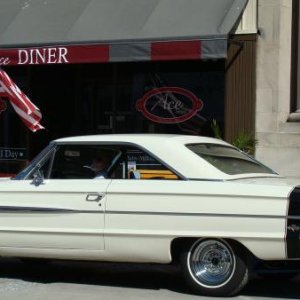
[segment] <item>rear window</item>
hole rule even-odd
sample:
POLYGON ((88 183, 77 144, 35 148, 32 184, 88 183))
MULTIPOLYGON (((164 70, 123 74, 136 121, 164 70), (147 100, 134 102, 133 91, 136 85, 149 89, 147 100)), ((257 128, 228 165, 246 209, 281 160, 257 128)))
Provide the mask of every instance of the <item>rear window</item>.
POLYGON ((216 144, 187 144, 186 147, 218 169, 227 174, 232 175, 252 173, 260 173, 277 174, 267 167, 258 162, 244 153, 232 147, 225 146, 216 144))

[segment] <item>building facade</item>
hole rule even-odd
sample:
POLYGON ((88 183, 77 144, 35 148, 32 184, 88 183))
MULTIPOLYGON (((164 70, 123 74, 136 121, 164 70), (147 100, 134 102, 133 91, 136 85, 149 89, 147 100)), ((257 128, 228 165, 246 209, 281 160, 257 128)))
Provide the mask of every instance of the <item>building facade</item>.
POLYGON ((258 143, 256 149, 256 157, 260 160, 264 162, 282 175, 300 177, 300 124, 299 69, 298 54, 300 49, 299 44, 299 0, 258 0, 258 28, 259 32, 257 40, 257 62, 256 119, 255 124, 258 143))
POLYGON ((0 22, 0 64, 16 83, 41 110, 43 115, 42 124, 47 129, 32 133, 22 124, 7 100, 1 99, 2 109, 0 115, 0 174, 15 173, 51 140, 62 136, 90 134, 134 132, 194 134, 213 136, 212 124, 215 119, 223 137, 230 141, 241 131, 254 133, 256 35, 256 2, 244 0, 213 0, 209 1, 201 0, 187 2, 182 0, 112 1, 79 0, 70 7, 69 1, 46 1, 34 0, 10 4, 5 1, 0 3, 2 16, 0 22))
POLYGON ((257 141, 255 156, 281 174, 291 176, 300 176, 300 124, 299 111, 300 107, 299 42, 299 0, 231 0, 191 1, 189 6, 184 1, 176 0, 181 9, 171 7, 169 0, 127 1, 133 5, 129 8, 121 1, 121 8, 113 7, 112 2, 87 0, 77 1, 69 17, 65 19, 58 13, 70 4, 65 1, 53 1, 53 6, 45 7, 46 2, 35 0, 25 4, 16 18, 9 18, 11 6, 2 4, 1 12, 8 10, 0 24, 0 64, 17 84, 41 110, 43 116, 42 123, 47 129, 32 134, 25 128, 7 102, 0 102, 0 173, 15 173, 52 139, 70 135, 134 132, 193 134, 215 136, 212 124, 215 119, 223 138, 232 143, 242 132, 255 137, 257 141), (101 17, 95 15, 97 11, 106 11, 101 17), (36 21, 41 23, 39 32, 36 21), (54 12, 57 20, 51 20, 54 12), (67 31, 60 28, 72 28, 67 31), (166 28, 175 28, 171 32, 166 28), (35 18, 40 13, 43 17, 35 18))

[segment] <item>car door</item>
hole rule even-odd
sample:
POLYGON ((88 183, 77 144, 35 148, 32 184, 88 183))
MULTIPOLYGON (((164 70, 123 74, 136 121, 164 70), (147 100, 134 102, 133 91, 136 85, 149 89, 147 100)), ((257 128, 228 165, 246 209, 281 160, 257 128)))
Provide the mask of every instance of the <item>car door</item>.
POLYGON ((5 188, 1 189, 0 194, 1 201, 0 210, 2 212, 0 220, 0 247, 35 248, 68 249, 104 250, 103 234, 104 222, 104 211, 106 196, 106 191, 110 180, 53 180, 49 179, 43 181, 40 185, 36 186, 32 184, 32 180, 16 181, 12 181, 5 188))
MULTIPOLYGON (((181 205, 185 199, 182 197, 172 197, 175 193, 174 188, 174 181, 183 183, 178 174, 174 171, 166 167, 163 163, 153 156, 142 149, 129 145, 122 148, 123 155, 116 165, 114 172, 114 178, 108 188, 108 200, 106 204, 105 219, 105 230, 104 234, 107 247, 107 255, 117 257, 119 261, 154 262, 168 263, 170 259, 170 253, 169 248, 171 236, 163 237, 163 232, 167 235, 177 226, 176 221, 172 222, 175 218, 170 218, 169 214, 176 205, 180 211, 181 205)), ((181 187, 185 189, 186 185, 181 187)))
POLYGON ((104 212, 107 188, 111 181, 110 179, 93 179, 91 171, 85 168, 84 161, 87 157, 83 146, 77 147, 73 145, 68 147, 60 147, 60 151, 55 150, 40 162, 36 166, 26 180, 11 180, 0 186, 0 247, 26 248, 31 249, 35 248, 53 250, 57 249, 70 250, 104 250, 103 232, 104 228, 104 212), (44 172, 45 179, 41 176, 44 172))

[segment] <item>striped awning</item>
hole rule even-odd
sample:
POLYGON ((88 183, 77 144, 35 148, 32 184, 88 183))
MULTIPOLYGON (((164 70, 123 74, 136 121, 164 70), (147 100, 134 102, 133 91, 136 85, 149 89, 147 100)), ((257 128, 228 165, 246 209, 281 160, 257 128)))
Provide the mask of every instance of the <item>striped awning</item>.
POLYGON ((227 54, 227 40, 239 20, 248 0, 101 0, 0 0, 0 65, 53 64, 78 63, 115 62, 131 61, 213 59, 225 58, 227 54))

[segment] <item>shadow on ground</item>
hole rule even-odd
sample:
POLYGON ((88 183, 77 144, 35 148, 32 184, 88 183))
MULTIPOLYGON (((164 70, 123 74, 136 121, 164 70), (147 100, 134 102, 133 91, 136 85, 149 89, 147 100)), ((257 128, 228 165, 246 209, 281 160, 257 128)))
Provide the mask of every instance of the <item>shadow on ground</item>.
MULTIPOLYGON (((3 259, 0 262, 0 278, 16 279, 20 279, 25 281, 45 284, 52 283, 67 283, 93 285, 116 287, 125 287, 129 288, 157 290, 162 289, 184 294, 190 295, 191 293, 184 282, 178 267, 169 265, 164 266, 153 264, 140 264, 85 262, 73 262, 55 261, 50 263, 41 261, 31 262, 33 261, 21 262, 19 260, 3 259)), ((245 288, 240 294, 240 296, 277 298, 292 299, 300 299, 300 277, 294 280, 267 280, 254 276, 245 288)))

